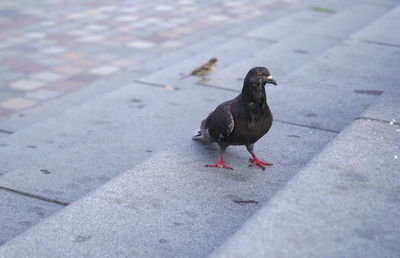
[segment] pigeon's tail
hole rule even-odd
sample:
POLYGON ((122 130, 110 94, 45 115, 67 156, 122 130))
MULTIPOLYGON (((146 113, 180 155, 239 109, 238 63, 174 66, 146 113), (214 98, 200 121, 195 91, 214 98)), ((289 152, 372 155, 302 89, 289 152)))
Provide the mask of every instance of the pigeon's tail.
POLYGON ((210 140, 205 137, 204 136, 201 131, 199 131, 191 138, 194 140, 199 141, 205 144, 210 144, 211 142, 210 140))
POLYGON ((193 74, 189 74, 187 75, 183 76, 179 79, 181 80, 191 76, 193 74))
POLYGON ((210 144, 214 141, 213 140, 210 136, 208 130, 205 126, 205 121, 207 120, 203 120, 201 124, 200 129, 191 139, 199 141, 205 144, 210 144))

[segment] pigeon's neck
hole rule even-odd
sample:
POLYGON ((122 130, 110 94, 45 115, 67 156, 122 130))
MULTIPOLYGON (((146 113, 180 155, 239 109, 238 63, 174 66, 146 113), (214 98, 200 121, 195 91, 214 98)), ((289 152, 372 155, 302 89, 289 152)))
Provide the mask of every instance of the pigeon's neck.
POLYGON ((244 86, 242 90, 241 97, 244 102, 251 102, 259 105, 263 105, 266 104, 266 97, 265 86, 263 85, 252 85, 244 84, 244 86))

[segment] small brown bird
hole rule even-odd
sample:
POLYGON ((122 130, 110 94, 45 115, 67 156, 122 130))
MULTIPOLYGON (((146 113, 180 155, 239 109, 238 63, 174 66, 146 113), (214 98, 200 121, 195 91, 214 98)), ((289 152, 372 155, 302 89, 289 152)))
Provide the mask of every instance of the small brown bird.
POLYGON ((217 58, 213 57, 206 63, 192 71, 190 74, 182 77, 179 79, 183 79, 186 78, 190 76, 197 76, 202 78, 202 80, 206 80, 206 76, 212 73, 216 70, 216 64, 218 60, 217 58))

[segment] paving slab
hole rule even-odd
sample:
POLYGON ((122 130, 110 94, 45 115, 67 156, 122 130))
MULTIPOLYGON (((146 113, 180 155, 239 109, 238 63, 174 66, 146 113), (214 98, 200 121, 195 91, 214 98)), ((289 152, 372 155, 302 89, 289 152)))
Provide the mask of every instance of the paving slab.
POLYGON ((400 113, 398 109, 398 104, 400 97, 400 93, 397 89, 393 89, 383 93, 379 99, 365 112, 360 117, 368 120, 369 118, 377 120, 381 120, 385 122, 394 123, 400 123, 400 113))
MULTIPOLYGON (((327 50, 340 43, 341 40, 349 36, 354 32, 361 28, 369 21, 372 21, 381 15, 390 8, 386 7, 381 7, 362 4, 356 5, 337 14, 331 16, 313 25, 307 24, 307 21, 299 21, 299 23, 304 25, 304 29, 288 37, 282 39, 278 43, 256 53, 252 56, 245 59, 217 72, 210 76, 210 80, 203 84, 227 88, 231 88, 236 87, 237 81, 242 81, 250 67, 263 65, 268 67, 276 79, 281 82, 288 73, 297 69, 309 61, 325 52, 327 50), (226 75, 236 74, 236 77, 226 75)), ((337 62, 341 65, 346 64, 343 62, 337 62)))
POLYGON ((277 21, 245 34, 247 36, 272 40, 279 40, 286 36, 301 33, 306 33, 314 35, 320 35, 339 39, 343 39, 347 37, 353 32, 367 24, 387 12, 392 7, 379 6, 363 3, 347 6, 341 10, 328 9, 333 11, 331 12, 322 12, 315 11, 312 7, 308 6, 304 9, 277 21))
POLYGON ((233 171, 206 168, 204 165, 215 160, 218 154, 216 147, 208 147, 191 140, 191 130, 186 127, 186 132, 168 149, 158 153, 144 163, 111 181, 93 192, 86 197, 72 204, 45 222, 29 230, 0 248, 0 254, 8 257, 30 255, 43 257, 63 255, 76 257, 91 256, 187 257, 203 257, 217 247, 245 221, 259 206, 270 198, 311 158, 329 141, 337 134, 280 123, 275 123, 269 134, 256 145, 256 151, 261 156, 275 164, 264 171, 260 169, 247 167, 249 155, 244 147, 233 147, 227 150, 226 160, 234 167, 233 171))
MULTIPOLYGON (((137 84, 133 84, 96 102, 87 104, 68 112, 62 117, 48 121, 46 128, 51 128, 46 135, 46 141, 56 142, 56 145, 41 145, 35 146, 37 152, 29 153, 30 158, 20 157, 21 161, 15 169, 3 174, 0 178, 0 186, 16 189, 53 199, 71 202, 119 174, 149 158, 153 153, 186 131, 189 126, 195 134, 202 119, 217 105, 224 100, 234 97, 237 93, 223 90, 188 85, 180 90, 170 90, 163 88, 137 84), (58 125, 58 129, 54 131, 54 125, 58 125), (42 174, 41 170, 50 171, 42 174), (152 94, 148 95, 149 89, 152 94)), ((6 165, 13 166, 14 162, 6 165)))
POLYGON ((16 113, 12 114, 6 118, 0 119, 0 128, 9 131, 14 132, 27 127, 33 124, 38 123, 46 119, 61 113, 70 108, 85 102, 90 97, 91 99, 106 93, 120 88, 130 83, 136 78, 140 77, 139 74, 132 71, 124 71, 126 72, 121 72, 94 83, 87 83, 88 85, 83 88, 63 96, 61 98, 57 98, 47 101, 36 107, 16 113))
MULTIPOLYGON (((97 1, 95 5, 73 1, 64 4, 62 9, 57 8, 56 1, 44 2, 33 4, 27 1, 2 9, 1 40, 2 40, 0 57, 2 65, 14 71, 7 71, 6 76, 19 71, 22 76, 9 83, 16 87, 12 90, 7 85, 1 88, 2 92, 12 91, 22 97, 26 91, 43 86, 55 88, 55 84, 48 83, 48 78, 40 78, 47 82, 33 82, 22 84, 15 83, 17 79, 30 80, 30 77, 50 72, 60 74, 67 80, 72 79, 76 73, 85 72, 93 72, 100 76, 93 80, 99 80, 103 77, 114 73, 122 67, 115 65, 122 60, 133 60, 139 64, 143 61, 160 54, 193 42, 190 40, 202 38, 218 33, 238 24, 257 18, 262 14, 261 9, 268 10, 271 5, 278 4, 279 9, 284 9, 294 3, 287 1, 251 1, 251 5, 247 4, 246 0, 239 0, 235 5, 229 6, 222 1, 190 2, 185 3, 168 1, 169 8, 161 10, 156 9, 163 6, 159 1, 151 3, 143 1, 133 3, 129 1, 122 1, 111 3, 104 1, 97 1)), ((9 108, 9 113, 19 111, 14 108, 9 108)), ((73 88, 83 87, 87 84, 79 84, 73 88)), ((40 104, 46 100, 37 100, 40 104)))
MULTIPOLYGON (((400 165, 400 126, 374 121, 359 120, 354 122, 345 130, 319 155, 315 158, 299 173, 266 205, 249 220, 234 236, 209 257, 339 257, 345 256, 354 257, 397 257, 400 253, 400 210, 398 169, 400 165)), ((400 112, 400 107, 397 103, 397 112, 400 112)))
MULTIPOLYGON (((117 103, 117 99, 128 102, 128 106, 140 111, 136 113, 142 122, 151 117, 155 120, 166 120, 166 116, 159 116, 152 111, 147 110, 147 105, 139 102, 140 98, 135 97, 128 99, 132 91, 122 91, 117 94, 125 93, 125 98, 121 98, 111 94, 115 99, 109 102, 98 102, 98 104, 110 104, 112 111, 107 111, 105 107, 100 109, 94 105, 95 101, 78 112, 76 110, 68 115, 66 115, 71 123, 64 131, 53 132, 44 130, 44 132, 49 134, 49 138, 40 139, 38 143, 42 144, 47 141, 48 144, 55 143, 50 139, 53 137, 64 138, 61 142, 55 141, 59 146, 49 148, 45 145, 44 149, 49 150, 57 150, 58 153, 47 156, 40 161, 32 160, 32 167, 24 167, 4 176, 1 180, 13 187, 30 191, 48 196, 57 200, 63 200, 72 201, 95 188, 121 172, 148 157, 158 148, 151 148, 158 145, 160 140, 156 139, 149 141, 137 140, 139 136, 151 133, 151 135, 156 135, 162 126, 162 122, 153 123, 153 121, 143 124, 143 131, 139 131, 135 139, 127 134, 127 128, 132 128, 131 120, 123 120, 122 115, 128 117, 131 115, 124 104, 113 106, 113 103, 117 103), (89 120, 91 115, 98 112, 105 114, 97 121, 89 120), (88 111, 87 115, 79 116, 79 119, 72 118, 78 113, 84 111, 88 111), (87 125, 100 128, 97 130, 81 130, 87 125), (87 160, 82 159, 82 152, 77 150, 80 148, 89 156, 87 160), (117 132, 124 132, 126 134, 120 139, 116 139, 117 132), (113 117, 112 112, 122 113, 121 117, 113 117), (104 153, 111 154, 109 160, 104 160, 104 153), (80 124, 81 119, 89 121, 87 124, 80 124), (118 157, 122 150, 127 152, 122 157, 118 157), (104 138, 108 140, 103 143, 98 141, 100 135, 101 140, 104 138), (60 155, 66 154, 65 159, 61 161, 60 155), (130 155, 137 150, 140 155, 130 155), (96 171, 92 168, 94 163, 97 164, 96 171), (83 172, 79 177, 73 178, 78 173, 83 172), (76 134, 70 132, 78 128, 76 134), (114 166, 114 164, 121 164, 121 167, 114 166), (17 180, 26 181, 19 184, 17 180), (51 173, 43 173, 42 169, 51 173), (117 121, 115 125, 106 125, 111 124, 117 121), (26 182, 32 182, 31 186, 26 182), (72 146, 79 142, 75 147, 72 146), (117 127, 122 124, 121 128, 117 127), (106 133, 102 132, 103 129, 106 133)), ((221 101, 220 98, 213 99, 213 97, 220 96, 213 91, 185 91, 185 87, 195 87, 189 82, 183 82, 169 83, 174 87, 178 87, 182 89, 178 91, 168 91, 168 89, 160 89, 160 92, 171 92, 169 99, 168 104, 162 103, 157 106, 157 108, 174 112, 175 109, 168 106, 177 106, 184 102, 187 103, 194 96, 198 96, 201 103, 209 102, 207 111, 204 111, 204 116, 210 111, 209 106, 221 101), (173 99, 176 93, 176 99, 173 99)), ((375 98, 377 94, 371 94, 357 93, 367 95, 360 101, 356 98, 356 104, 350 106, 351 102, 346 102, 345 107, 355 108, 352 114, 358 114, 362 109, 359 104, 365 108, 375 98)), ((173 117, 172 119, 182 119, 185 121, 193 121, 193 125, 197 125, 201 118, 190 117, 190 112, 187 117, 173 117)), ((76 235, 71 237, 78 242, 87 240, 87 235, 76 235)), ((313 91, 311 91, 294 99, 298 102, 304 101, 305 97, 312 95, 313 91)), ((171 133, 169 132, 163 134, 165 142, 174 137, 176 132, 171 133)), ((30 149, 37 149, 37 145, 31 144, 25 146, 30 149)), ((331 92, 327 91, 322 94, 327 101, 330 93, 331 92)), ((160 244, 168 243, 168 239, 158 239, 160 244)), ((309 114, 311 118, 316 117, 307 110, 302 113, 309 114)), ((229 93, 224 92, 223 97, 229 98, 229 93)), ((286 105, 282 98, 280 98, 281 105, 286 105)), ((161 83, 156 83, 163 85, 170 81, 164 81, 161 83)), ((345 92, 338 96, 346 97, 345 92)), ((296 136, 288 135, 289 138, 297 138, 296 136)), ((156 93, 154 97, 164 95, 156 93)), ((332 103, 335 101, 329 99, 328 103, 332 103)), ((199 57, 195 62, 201 62, 199 57)), ((182 106, 178 108, 175 110, 182 110, 182 106)), ((34 155, 40 156, 40 151, 34 155)), ((134 123, 132 127, 137 128, 134 123)), ((309 126, 314 126, 310 122, 309 126)), ((5 145, 0 147, 9 147, 5 145)))
POLYGON ((378 6, 373 4, 363 3, 356 4, 336 14, 329 19, 326 19, 315 25, 307 29, 306 32, 315 35, 319 35, 341 39, 345 39, 354 32, 364 27, 389 11, 394 7, 392 5, 388 6, 378 6))
MULTIPOLYGON (((161 67, 165 67, 177 62, 183 58, 195 54, 200 53, 211 46, 229 40, 226 36, 221 36, 217 35, 206 39, 183 48, 170 52, 166 53, 155 59, 144 61, 143 65, 134 68, 127 71, 120 72, 94 83, 89 83, 83 88, 63 96, 43 103, 39 106, 10 115, 9 117, 0 119, 0 129, 15 132, 28 126, 34 124, 61 113, 70 108, 93 99, 97 96, 119 89, 131 83, 137 78, 142 77, 146 74, 156 71, 161 67)), ((5 135, 0 135, 4 137, 5 135)))
POLYGON ((207 51, 211 47, 222 44, 232 39, 232 36, 229 36, 216 34, 210 37, 207 37, 202 40, 197 40, 199 41, 194 43, 189 47, 183 48, 179 50, 167 53, 162 54, 155 59, 145 63, 142 65, 138 66, 133 69, 134 71, 142 74, 142 76, 151 73, 164 69, 176 63, 193 55, 197 55, 207 51))
POLYGON ((390 44, 400 47, 400 30, 399 28, 400 24, 399 20, 400 12, 400 6, 393 9, 393 10, 383 17, 374 22, 371 26, 355 34, 353 38, 357 39, 375 42, 377 43, 390 44))
MULTIPOLYGON (((88 168, 86 173, 77 178, 70 175, 80 166, 75 166, 75 170, 65 164, 73 164, 79 156, 80 151, 87 149, 87 160, 80 160, 81 167, 88 167, 106 153, 115 155, 109 157, 113 159, 117 156, 119 143, 114 140, 116 133, 107 137, 116 149, 110 152, 104 149, 109 146, 95 139, 104 138, 103 132, 114 133, 117 127, 122 132, 116 135, 126 135, 127 138, 121 137, 127 149, 134 151, 134 147, 128 143, 135 141, 132 135, 127 135, 132 125, 125 119, 118 117, 114 117, 116 112, 122 116, 129 116, 129 111, 122 105, 115 104, 124 103, 128 100, 121 100, 122 95, 124 99, 131 95, 130 89, 114 95, 110 98, 110 102, 100 102, 105 107, 115 107, 115 109, 99 109, 98 105, 88 104, 84 113, 80 108, 59 120, 50 121, 47 128, 53 128, 56 123, 61 130, 47 130, 46 137, 42 142, 56 143, 59 145, 44 146, 45 152, 35 149, 38 146, 28 143, 27 148, 33 149, 28 160, 25 155, 16 158, 31 161, 27 163, 19 162, 21 170, 11 174, 3 176, 2 183, 7 187, 19 189, 59 200, 71 201, 93 189, 100 184, 110 179, 115 174, 107 174, 111 170, 118 174, 135 163, 128 152, 120 159, 114 159, 115 163, 107 162, 101 163, 99 170, 106 172, 98 173, 88 168), (63 156, 58 153, 36 162, 37 157, 44 157, 43 153, 49 153, 56 151, 63 151, 63 156), (93 112, 106 114, 98 122, 87 118, 92 117, 93 112), (50 176, 39 173, 42 168, 53 172, 50 176), (87 129, 95 126, 99 129, 96 133, 87 129), (80 125, 71 130, 72 121, 80 125), (119 170, 113 164, 122 164, 119 170), (113 126, 99 126, 99 124, 110 124, 113 126), (60 179, 59 175, 65 176, 65 180, 60 179), (65 122, 66 126, 60 126, 65 122), (62 149, 68 149, 65 153, 62 149), (93 149, 99 152, 90 151, 93 149), (68 146, 76 145, 72 148, 68 146)), ((269 99, 276 118, 282 121, 333 131, 339 131, 348 123, 357 116, 376 98, 376 94, 362 94, 360 98, 357 94, 350 95, 348 91, 338 91, 330 85, 324 88, 307 88, 302 84, 296 82, 294 86, 278 89, 269 89, 269 99), (314 102, 307 101, 311 98, 315 98, 314 102)), ((180 97, 175 100, 172 105, 187 103, 188 96, 207 96, 215 94, 214 91, 202 90, 195 92, 191 85, 181 81, 179 86, 181 90, 180 97)), ((152 145, 138 144, 138 146, 145 147, 140 152, 144 156, 136 155, 137 163, 158 144, 159 140, 155 138, 152 145)), ((143 111, 137 120, 144 120, 149 114, 143 111)), ((316 61, 309 69, 324 67, 316 61)), ((171 114, 179 113, 179 106, 171 110, 171 114)), ((235 94, 223 93, 226 98, 235 94)), ((221 102, 215 99, 208 104, 221 102)), ((165 108, 156 106, 153 110, 165 108)), ((205 97, 199 105, 209 98, 205 97)), ((160 96, 152 94, 155 99, 160 96)), ((12 172, 11 168, 4 172, 12 172)), ((149 130, 143 125, 144 131, 149 130)), ((144 104, 136 104, 141 107, 144 104)), ((10 147, 4 144, 3 147, 10 147)))
POLYGON ((140 112, 143 107, 160 99, 164 99, 166 95, 173 93, 169 90, 135 84, 131 84, 120 91, 112 92, 98 99, 93 100, 90 104, 83 104, 73 109, 66 111, 63 115, 51 118, 28 128, 0 139, 0 150, 2 154, 0 158, 2 165, 0 169, 2 174, 6 174, 19 167, 30 165, 54 152, 63 150, 70 146, 89 141, 90 137, 94 131, 98 130, 102 133, 101 125, 108 124, 107 116, 123 122, 132 121, 126 119, 126 117, 135 118, 135 112, 140 112))
MULTIPOLYGON (((79 135, 87 135, 89 128, 94 127, 93 123, 87 127, 83 126, 92 120, 93 112, 84 112, 80 111, 67 111, 65 115, 55 117, 14 134, 1 138, 0 153, 5 153, 0 156, 0 163, 4 164, 1 169, 1 173, 8 173, 17 168, 28 164, 32 164, 39 158, 58 149, 63 149, 67 147, 76 144, 80 139, 79 135), (79 121, 75 125, 73 121, 79 121)), ((254 51, 254 47, 271 44, 257 40, 233 39, 224 44, 220 45, 217 49, 221 51, 220 56, 225 61, 221 61, 221 66, 227 65, 235 59, 254 51), (248 50, 237 52, 242 46, 246 46, 248 50)), ((186 64, 195 64, 197 60, 201 60, 205 56, 197 54, 196 58, 186 60, 160 72, 153 73, 142 80, 151 83, 153 79, 161 79, 166 77, 170 73, 179 71, 179 66, 183 72, 188 72, 186 64)), ((164 97, 152 92, 161 90, 153 87, 139 87, 137 99, 144 100, 137 106, 141 106, 156 102, 164 97), (144 101, 146 97, 149 101, 144 101)), ((120 111, 113 110, 107 105, 100 107, 92 103, 85 106, 95 112, 97 118, 103 112, 109 112, 113 117, 115 111, 118 115, 120 111)), ((118 92, 113 96, 136 96, 132 92, 125 94, 118 92)), ((121 82, 127 83, 131 78, 124 77, 121 82)), ((207 51, 207 56, 212 56, 214 49, 207 51)), ((162 85, 167 85, 169 81, 162 81, 162 85)), ((181 83, 186 82, 180 79, 181 83)), ((113 85, 109 82, 107 83, 113 85)))
POLYGON ((8 240, 12 238, 41 221, 65 207, 56 204, 24 196, 1 189, 0 190, 0 202, 2 207, 0 210, 0 219, 2 222, 0 225, 0 245, 4 244, 8 240))
POLYGON ((172 85, 179 83, 180 84, 195 81, 199 78, 189 78, 180 80, 181 77, 190 74, 192 70, 206 62, 212 57, 218 58, 217 69, 221 69, 228 66, 232 63, 254 53, 259 49, 267 48, 272 43, 264 41, 252 39, 236 38, 226 43, 214 48, 210 48, 207 52, 195 55, 176 64, 168 67, 168 68, 141 78, 140 81, 144 82, 165 85, 167 84, 172 85))
MULTIPOLYGON (((400 75, 396 71, 399 64, 400 50, 397 48, 347 40, 285 77, 281 83, 279 77, 274 76, 278 82, 279 92, 272 86, 268 87, 269 93, 269 101, 276 112, 276 119, 309 125, 337 131, 341 130, 372 103, 374 99, 385 91, 397 88, 400 75), (370 57, 364 53, 373 53, 377 51, 381 53, 376 58, 374 62, 370 62, 370 57)), ((241 83, 238 81, 231 85, 215 83, 216 86, 231 89, 239 89, 241 83)), ((236 74, 228 68, 220 72, 224 74, 236 74)), ((208 84, 212 85, 214 81, 210 80, 208 84)), ((275 71, 271 69, 273 76, 275 71)))

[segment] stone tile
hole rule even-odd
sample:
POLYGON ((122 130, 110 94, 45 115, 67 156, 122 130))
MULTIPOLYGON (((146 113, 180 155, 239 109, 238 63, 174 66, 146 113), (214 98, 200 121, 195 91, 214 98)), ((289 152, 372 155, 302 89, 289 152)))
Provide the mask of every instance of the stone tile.
POLYGON ((7 115, 11 113, 11 110, 2 108, 0 106, 0 117, 3 116, 7 115))
POLYGON ((85 27, 84 28, 84 29, 89 31, 98 32, 106 30, 108 28, 105 26, 100 25, 92 24, 90 25, 89 25, 85 27))
POLYGON ((39 72, 45 70, 46 67, 39 64, 28 59, 24 58, 14 57, 9 57, 11 58, 7 58, 3 59, 1 63, 2 63, 9 66, 14 68, 17 71, 30 74, 39 72))
POLYGON ((47 27, 56 25, 56 22, 51 20, 45 20, 47 21, 43 21, 38 24, 38 26, 40 26, 47 27))
POLYGON ((33 79, 37 79, 43 81, 50 82, 58 80, 63 79, 65 76, 61 74, 48 71, 43 71, 45 72, 38 73, 31 76, 33 79))
POLYGON ((170 5, 166 5, 160 4, 158 5, 157 5, 154 7, 155 11, 170 11, 174 10, 174 7, 170 5))
POLYGON ((45 34, 44 33, 32 32, 30 33, 28 33, 23 36, 24 38, 29 40, 34 39, 39 39, 45 37, 45 34))
POLYGON ((127 44, 127 46, 135 48, 142 49, 150 48, 155 46, 155 43, 150 41, 139 40, 135 40, 135 41, 130 42, 132 43, 127 44))
POLYGON ((101 77, 99 76, 94 74, 88 73, 85 72, 74 76, 69 79, 71 80, 78 81, 87 83, 91 83, 101 77))
POLYGON ((68 60, 61 58, 51 55, 53 56, 46 56, 48 57, 38 59, 38 62, 42 65, 49 67, 59 66, 68 63, 68 60))
POLYGON ((53 71, 66 75, 74 75, 80 73, 82 70, 83 69, 77 66, 71 65, 63 65, 61 66, 60 66, 53 68, 53 71))
POLYGON ((20 72, 11 70, 6 70, 8 71, 0 72, 0 80, 1 82, 5 82, 9 83, 20 79, 24 78, 26 75, 20 72))
POLYGON ((65 32, 70 35, 77 36, 85 36, 90 34, 86 31, 82 30, 73 30, 65 32))
POLYGON ((84 53, 79 52, 75 52, 69 51, 70 52, 66 52, 60 55, 60 57, 65 58, 63 59, 74 60, 81 59, 86 56, 84 53))
POLYGON ((10 86, 11 88, 26 91, 32 90, 43 87, 45 84, 44 82, 36 80, 22 79, 24 80, 20 80, 13 82, 10 86))
POLYGON ((51 54, 58 54, 62 53, 66 51, 66 49, 62 47, 58 47, 54 46, 53 47, 49 47, 41 50, 42 53, 51 54))
POLYGON ((106 65, 104 66, 100 66, 95 68, 89 71, 91 72, 91 73, 104 76, 107 75, 111 74, 119 70, 121 68, 114 66, 110 66, 106 65))
POLYGON ((175 49, 183 46, 184 44, 183 42, 179 41, 169 40, 171 41, 167 41, 162 44, 161 43, 161 47, 169 49, 175 49))
POLYGON ((65 92, 69 91, 74 90, 81 87, 87 83, 84 82, 75 80, 71 80, 65 79, 67 80, 63 80, 55 82, 48 84, 46 88, 49 89, 58 91, 65 92))
POLYGON ((37 101, 25 98, 13 98, 0 103, 0 105, 1 107, 16 111, 21 110, 26 108, 31 107, 37 103, 37 101))
POLYGON ((113 66, 117 66, 118 67, 123 68, 131 66, 135 64, 135 62, 129 59, 119 59, 113 62, 112 63, 113 66))
POLYGON ((136 7, 126 7, 120 10, 122 13, 134 13, 138 11, 138 8, 136 7))
MULTIPOLYGON (((113 37, 113 41, 114 40, 124 43, 128 43, 133 41, 137 38, 133 36, 128 34, 122 34, 120 35, 119 35, 115 37, 113 37)), ((130 30, 131 29, 127 30, 130 31, 130 30)))
POLYGON ((101 35, 86 35, 88 36, 81 37, 77 39, 80 42, 85 42, 90 43, 102 41, 106 38, 105 37, 101 35))
POLYGON ((72 63, 75 65, 82 67, 88 68, 96 66, 100 63, 92 59, 78 59, 76 60, 72 60, 72 63))
POLYGON ((47 39, 54 40, 59 42, 63 42, 64 43, 71 40, 72 39, 71 36, 65 33, 55 33, 51 34, 48 34, 46 38, 47 39))
POLYGON ((130 15, 120 15, 122 16, 117 16, 115 20, 118 21, 128 22, 137 20, 138 18, 138 17, 130 15))
POLYGON ((25 96, 30 99, 41 100, 46 100, 60 95, 60 92, 58 91, 47 89, 41 89, 26 93, 25 96))

